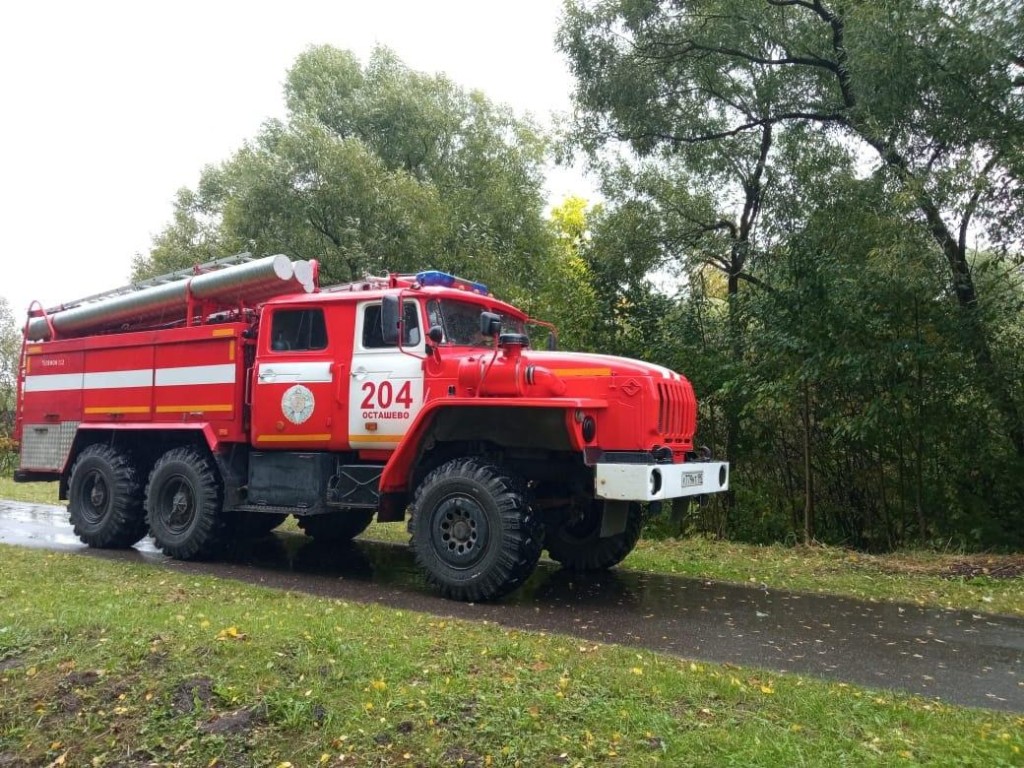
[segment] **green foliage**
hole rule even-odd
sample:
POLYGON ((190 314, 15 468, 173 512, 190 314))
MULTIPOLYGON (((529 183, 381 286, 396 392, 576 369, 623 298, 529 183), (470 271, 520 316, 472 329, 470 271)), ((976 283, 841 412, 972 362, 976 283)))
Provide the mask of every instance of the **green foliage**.
POLYGON ((559 330, 561 346, 568 349, 600 349, 600 342, 593 336, 599 315, 594 284, 594 274, 584 255, 591 239, 590 220, 601 209, 588 209, 587 201, 578 197, 569 197, 550 211, 549 220, 553 235, 553 243, 548 260, 539 271, 537 291, 532 294, 518 290, 509 299, 529 312, 532 316, 554 323, 559 330))
POLYGON ((411 71, 388 49, 376 49, 365 67, 349 52, 322 45, 299 55, 284 84, 289 115, 282 121, 268 121, 256 137, 225 163, 205 169, 197 189, 179 191, 172 223, 155 239, 153 251, 134 266, 139 277, 245 250, 259 254, 283 252, 294 258, 318 258, 324 283, 357 279, 368 273, 440 268, 488 282, 496 293, 531 296, 542 283, 544 259, 552 247, 553 235, 542 214, 541 169, 547 146, 538 128, 477 92, 466 91, 442 76, 411 71))
POLYGON ((706 508, 694 519, 698 529, 756 539, 802 536, 883 549, 907 541, 957 541, 968 546, 1019 545, 1024 504, 1024 411, 1019 266, 1024 140, 1023 22, 1017 4, 907 0, 838 5, 827 2, 603 0, 569 3, 559 40, 577 79, 577 113, 569 139, 600 171, 608 204, 596 221, 588 248, 607 337, 619 351, 652 358, 687 373, 702 399, 702 438, 732 461, 734 494, 706 508), (984 230, 992 252, 977 260, 967 241, 984 230))
MULTIPOLYGON (((0 297, 0 443, 12 433, 17 379, 21 348, 21 335, 7 298, 0 297)), ((0 454, 4 453, 4 447, 0 444, 0 454)))

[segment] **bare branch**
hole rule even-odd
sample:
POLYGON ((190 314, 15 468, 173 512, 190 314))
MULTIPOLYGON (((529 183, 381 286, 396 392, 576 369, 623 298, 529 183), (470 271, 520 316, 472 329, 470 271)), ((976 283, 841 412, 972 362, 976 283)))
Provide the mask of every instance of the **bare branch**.
POLYGON ((762 280, 746 272, 741 271, 736 274, 737 278, 745 281, 769 293, 775 293, 775 289, 773 287, 762 280))
POLYGON ((680 44, 665 42, 658 42, 643 48, 637 48, 638 53, 648 59, 661 61, 683 57, 694 52, 717 54, 740 59, 749 63, 770 66, 799 65, 826 69, 833 72, 837 72, 837 65, 833 62, 815 57, 807 57, 787 55, 779 58, 769 58, 730 47, 705 45, 690 40, 680 44), (660 47, 668 50, 667 54, 659 55, 648 51, 655 47, 660 47))
POLYGON ((679 136, 658 132, 648 132, 631 134, 618 131, 614 136, 619 141, 632 141, 644 139, 656 139, 675 144, 697 144, 735 136, 751 129, 779 123, 789 120, 804 120, 815 122, 848 125, 846 117, 841 114, 829 114, 796 111, 782 113, 766 118, 749 121, 731 129, 691 136, 679 136))
POLYGON ((793 6, 800 6, 811 10, 816 13, 818 13, 818 3, 807 2, 804 0, 765 0, 770 5, 778 7, 793 6))
POLYGON ((995 152, 982 169, 975 182, 976 188, 966 205, 959 229, 958 246, 961 253, 965 252, 969 224, 977 208, 984 190, 983 181, 992 170, 1001 158, 1000 153, 995 152))

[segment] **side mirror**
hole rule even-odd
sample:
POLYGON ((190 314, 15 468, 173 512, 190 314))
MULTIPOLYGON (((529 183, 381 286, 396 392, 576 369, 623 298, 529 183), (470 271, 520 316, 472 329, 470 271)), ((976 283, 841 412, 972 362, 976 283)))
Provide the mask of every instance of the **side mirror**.
POLYGON ((397 345, 399 340, 400 323, 401 319, 400 314, 400 306, 398 297, 394 295, 385 295, 382 300, 381 317, 381 322, 382 338, 385 344, 390 345, 397 345))
POLYGON ((440 345, 443 340, 443 328, 439 325, 435 325, 430 327, 427 334, 429 341, 435 345, 440 345))
POLYGON ((491 312, 483 311, 480 316, 480 330, 481 334, 489 338, 499 335, 501 331, 501 319, 499 315, 491 312))
POLYGON ((557 337, 553 331, 548 334, 546 347, 548 351, 553 351, 557 349, 557 337))

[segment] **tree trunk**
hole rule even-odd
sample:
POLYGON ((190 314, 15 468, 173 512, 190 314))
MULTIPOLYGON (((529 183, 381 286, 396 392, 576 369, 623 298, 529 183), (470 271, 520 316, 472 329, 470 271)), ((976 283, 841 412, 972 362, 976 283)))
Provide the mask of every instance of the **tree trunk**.
POLYGON ((805 383, 803 387, 803 407, 802 411, 804 475, 804 504, 803 527, 803 538, 805 545, 813 542, 815 535, 815 501, 811 454, 812 447, 810 401, 809 385, 805 383))
MULTIPOLYGON (((735 259, 733 261, 734 268, 728 275, 728 322, 730 346, 734 362, 740 364, 742 356, 742 348, 738 301, 739 269, 735 269, 735 259)), ((735 474, 738 458, 738 449, 740 430, 739 408, 733 403, 729 403, 725 414, 726 426, 725 447, 726 459, 730 464, 730 474, 735 474)), ((724 532, 726 522, 731 515, 735 505, 735 494, 731 483, 730 488, 723 496, 724 518, 722 528, 724 532)))

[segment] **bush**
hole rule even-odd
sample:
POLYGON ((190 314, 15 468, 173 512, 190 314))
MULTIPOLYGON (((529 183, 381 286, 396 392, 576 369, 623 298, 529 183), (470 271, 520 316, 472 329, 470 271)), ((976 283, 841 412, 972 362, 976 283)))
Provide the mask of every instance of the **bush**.
POLYGON ((16 442, 9 436, 0 435, 0 477, 11 477, 16 466, 18 456, 16 442))

